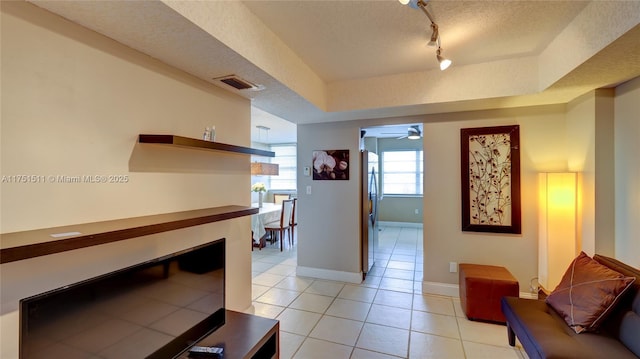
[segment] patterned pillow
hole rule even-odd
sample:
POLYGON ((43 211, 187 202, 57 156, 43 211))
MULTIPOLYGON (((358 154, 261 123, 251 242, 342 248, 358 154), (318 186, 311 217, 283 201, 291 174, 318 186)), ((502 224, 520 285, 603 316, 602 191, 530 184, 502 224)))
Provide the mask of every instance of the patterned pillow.
POLYGON ((565 273, 556 289, 547 297, 546 302, 563 317, 566 323, 577 333, 588 331, 595 331, 602 322, 624 292, 634 281, 636 277, 627 277, 595 261, 582 251, 579 256, 575 258, 565 273))

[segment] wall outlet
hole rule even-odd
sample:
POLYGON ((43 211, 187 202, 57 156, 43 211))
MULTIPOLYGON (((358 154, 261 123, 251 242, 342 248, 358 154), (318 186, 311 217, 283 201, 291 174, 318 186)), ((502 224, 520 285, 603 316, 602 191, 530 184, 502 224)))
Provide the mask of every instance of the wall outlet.
POLYGON ((458 266, 457 262, 449 262, 449 272, 452 273, 457 273, 458 269, 457 266, 458 266))
POLYGON ((415 209, 414 212, 417 216, 419 213, 419 209, 415 209))

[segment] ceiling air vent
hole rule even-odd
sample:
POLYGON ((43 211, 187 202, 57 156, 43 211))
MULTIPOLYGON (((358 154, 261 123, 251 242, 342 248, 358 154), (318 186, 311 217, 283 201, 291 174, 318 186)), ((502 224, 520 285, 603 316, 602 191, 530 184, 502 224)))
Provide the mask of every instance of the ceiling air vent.
POLYGON ((226 76, 215 78, 213 80, 221 82, 238 90, 263 90, 264 86, 254 84, 235 75, 226 76))

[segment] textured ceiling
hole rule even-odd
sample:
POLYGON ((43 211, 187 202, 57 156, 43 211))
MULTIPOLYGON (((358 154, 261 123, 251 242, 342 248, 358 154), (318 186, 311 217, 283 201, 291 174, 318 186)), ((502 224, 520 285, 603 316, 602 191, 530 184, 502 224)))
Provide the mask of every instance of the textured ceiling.
MULTIPOLYGON (((34 1, 31 2, 209 82, 216 77, 233 74, 265 86, 265 91, 237 92, 251 100, 254 107, 294 123, 305 123, 420 116, 420 122, 431 121, 430 115, 447 112, 565 103, 593 89, 612 86, 640 75, 640 1, 430 1, 428 7, 439 26, 444 55, 454 61, 447 71, 438 70, 434 48, 425 46, 430 33, 428 20, 422 12, 402 5, 397 0, 365 1, 353 0, 335 1, 34 1)), ((415 117, 407 121, 389 120, 398 123, 417 122, 415 117)))
MULTIPOLYGON (((397 0, 381 1, 250 1, 243 2, 255 15, 296 53, 322 78, 327 82, 422 71, 437 68, 434 48, 425 46, 431 34, 428 18, 420 11, 401 5, 397 0)), ((587 1, 431 1, 427 6, 439 26, 444 54, 455 61, 456 66, 539 54, 546 46, 586 5, 587 1)))

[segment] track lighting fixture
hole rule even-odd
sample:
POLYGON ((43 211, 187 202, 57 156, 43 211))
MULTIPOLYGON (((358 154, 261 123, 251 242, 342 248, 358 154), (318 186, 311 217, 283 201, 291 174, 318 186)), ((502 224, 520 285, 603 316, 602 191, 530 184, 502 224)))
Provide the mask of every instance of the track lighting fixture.
POLYGON ((439 36, 438 25, 432 22, 431 25, 432 33, 430 39, 430 40, 427 45, 433 47, 435 47, 439 45, 439 36))
POLYGON ((438 26, 435 22, 433 17, 430 12, 426 8, 428 0, 398 0, 401 4, 410 6, 412 8, 417 9, 421 9, 424 13, 429 19, 431 23, 432 32, 428 46, 437 47, 436 56, 438 62, 441 70, 445 70, 451 65, 452 61, 441 56, 441 48, 439 32, 438 26))
POLYGON ((439 63, 441 71, 446 69, 451 65, 452 61, 442 56, 441 55, 441 49, 439 46, 436 53, 436 57, 439 63))

